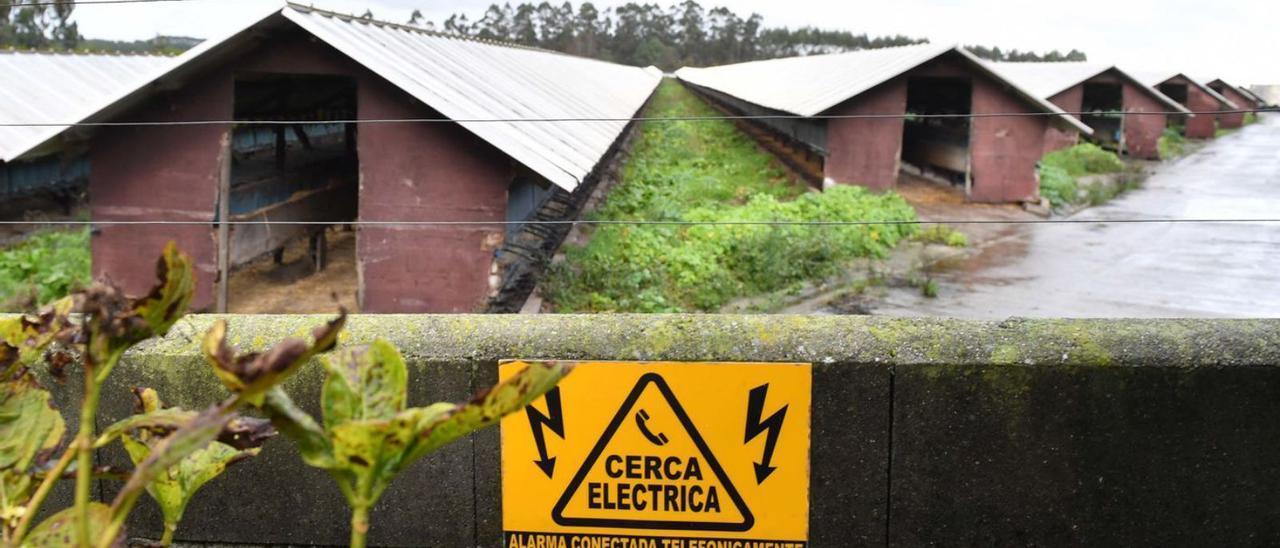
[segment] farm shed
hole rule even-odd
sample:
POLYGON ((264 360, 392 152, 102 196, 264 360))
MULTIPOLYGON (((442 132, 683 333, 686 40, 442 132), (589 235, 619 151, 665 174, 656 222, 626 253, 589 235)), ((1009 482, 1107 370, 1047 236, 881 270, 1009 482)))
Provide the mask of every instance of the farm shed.
MULTIPOLYGON (((1158 141, 1168 122, 1163 114, 1128 115, 1128 113, 1149 113, 1180 112, 1192 117, 1189 110, 1167 96, 1114 66, 1074 62, 1019 62, 1015 63, 990 63, 999 72, 1021 86, 1073 114, 1095 131, 1091 140, 1103 147, 1138 158, 1159 159, 1158 141)), ((1079 136, 1076 131, 1050 127, 1045 136, 1045 153, 1075 145, 1079 136)))
MULTIPOLYGON (((1221 79, 1215 79, 1206 83, 1206 85, 1230 101, 1236 104, 1239 110, 1245 110, 1252 109, 1257 107, 1255 99, 1245 92, 1221 79)), ((1245 112, 1231 112, 1218 115, 1218 123, 1220 127, 1231 129, 1243 127, 1245 112)))
POLYGON ((1267 106, 1266 101, 1254 91, 1248 87, 1243 86, 1239 86, 1235 88, 1248 97, 1252 102, 1252 108, 1265 109, 1267 106))
MULTIPOLYGON (((1180 73, 1129 71, 1141 81, 1173 99, 1194 113, 1211 113, 1223 110, 1230 110, 1238 108, 1236 104, 1207 86, 1180 73)), ((1171 120, 1174 125, 1183 125, 1183 135, 1189 138, 1208 139, 1215 137, 1217 126, 1216 114, 1203 114, 1196 117, 1171 120)))
POLYGON ((878 190, 894 186, 904 163, 963 187, 969 200, 983 202, 1016 202, 1038 200, 1036 165, 1042 154, 1045 131, 1051 125, 1088 134, 1092 130, 1054 105, 1008 80, 968 52, 954 45, 920 45, 744 63, 708 68, 684 68, 675 73, 685 83, 723 109, 740 114, 786 116, 757 122, 788 149, 819 158, 808 171, 808 176, 827 184, 858 184, 878 190), (875 115, 861 118, 822 118, 848 115, 875 115), (1015 116, 982 116, 1009 112, 1015 116))
MULTIPOLYGON (((101 103, 121 94, 152 74, 174 61, 171 57, 156 56, 0 51, 0 121, 10 124, 44 124, 80 119, 101 103)), ((37 194, 62 195, 81 190, 87 182, 89 167, 83 145, 50 138, 66 131, 64 127, 6 125, 0 127, 0 200, 6 201, 37 194)))
POLYGON ((148 260, 167 240, 174 240, 195 259, 199 287, 194 308, 225 309, 230 276, 239 264, 277 252, 290 242, 309 240, 317 269, 324 267, 326 227, 354 228, 352 288, 364 313, 483 311, 512 279, 500 266, 504 255, 526 253, 533 262, 562 235, 531 224, 510 238, 502 225, 514 208, 523 208, 528 217, 571 216, 629 125, 626 121, 520 122, 511 119, 582 118, 625 119, 636 115, 660 80, 659 72, 543 51, 457 37, 290 4, 275 8, 230 35, 206 42, 179 57, 172 69, 95 109, 86 122, 207 122, 195 125, 119 125, 98 128, 89 138, 91 212, 98 227, 93 238, 94 276, 106 275, 135 292, 146 287, 154 274, 148 260), (259 141, 263 131, 270 146, 245 152, 235 144, 259 141), (112 224, 105 221, 182 221, 166 226, 112 224))

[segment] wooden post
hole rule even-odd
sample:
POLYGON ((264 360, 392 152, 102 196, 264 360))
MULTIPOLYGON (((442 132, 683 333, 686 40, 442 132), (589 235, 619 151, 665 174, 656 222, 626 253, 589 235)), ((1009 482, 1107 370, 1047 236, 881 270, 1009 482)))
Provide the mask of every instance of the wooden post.
POLYGON ((230 226, 228 222, 230 217, 231 171, 232 156, 231 137, 232 129, 228 129, 222 140, 221 162, 218 186, 217 269, 218 279, 215 312, 220 313, 227 313, 229 298, 230 250, 230 226))

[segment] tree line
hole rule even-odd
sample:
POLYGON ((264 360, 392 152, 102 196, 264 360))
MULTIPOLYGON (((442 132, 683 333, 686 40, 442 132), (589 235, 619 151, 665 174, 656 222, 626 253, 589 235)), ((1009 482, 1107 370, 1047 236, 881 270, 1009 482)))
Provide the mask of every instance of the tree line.
POLYGON ((686 0, 665 8, 653 3, 630 3, 601 10, 588 1, 574 7, 569 1, 557 6, 548 2, 492 5, 474 21, 465 14, 454 14, 439 24, 426 20, 415 10, 409 24, 454 34, 509 42, 638 66, 654 65, 668 70, 684 66, 705 66, 763 59, 923 43, 927 40, 899 35, 875 37, 843 31, 814 28, 766 27, 760 14, 741 16, 724 7, 706 9, 694 0, 686 0))
POLYGON ((997 47, 989 47, 977 45, 966 45, 965 48, 979 57, 993 61, 1008 62, 1083 62, 1088 60, 1086 54, 1073 48, 1068 53, 1063 53, 1057 50, 1053 50, 1046 53, 1039 53, 1014 49, 1005 51, 997 47))
MULTIPOLYGON (((419 10, 413 12, 408 24, 453 34, 502 41, 639 66, 653 65, 669 70, 683 66, 706 66, 773 58, 840 52, 926 43, 927 39, 898 35, 874 37, 847 31, 823 29, 811 26, 796 28, 766 26, 761 15, 754 13, 744 17, 724 7, 705 8, 694 0, 685 0, 665 7, 654 3, 630 3, 601 10, 590 2, 553 4, 549 2, 492 5, 477 18, 471 19, 464 13, 454 14, 438 24, 425 19, 419 10)), ((1074 49, 1065 54, 1055 50, 1044 54, 982 46, 965 46, 980 57, 998 61, 1085 61, 1085 54, 1074 49)))
MULTIPOLYGON (((830 53, 927 43, 927 39, 899 35, 878 36, 812 27, 766 27, 762 16, 754 13, 744 17, 722 6, 706 9, 695 0, 686 0, 664 7, 654 3, 630 3, 601 10, 590 2, 553 4, 549 2, 492 5, 475 20, 459 12, 438 23, 427 20, 415 9, 408 24, 454 34, 513 43, 639 66, 654 65, 669 71, 682 66, 708 66, 763 59, 830 53)), ((82 38, 72 17, 75 6, 72 0, 0 0, 0 48, 55 50, 82 50, 176 54, 198 44, 200 40, 182 37, 163 37, 125 42, 82 38)), ((980 57, 998 61, 1085 61, 1085 54, 1074 49, 1064 54, 1056 50, 1042 53, 973 45, 965 47, 980 57)), ((362 18, 373 19, 375 15, 367 9, 362 18)))
POLYGON ((60 0, 51 3, 46 0, 2 0, 0 4, 0 47, 24 49, 42 49, 65 50, 77 48, 81 40, 76 23, 70 20, 76 4, 71 0, 60 0))

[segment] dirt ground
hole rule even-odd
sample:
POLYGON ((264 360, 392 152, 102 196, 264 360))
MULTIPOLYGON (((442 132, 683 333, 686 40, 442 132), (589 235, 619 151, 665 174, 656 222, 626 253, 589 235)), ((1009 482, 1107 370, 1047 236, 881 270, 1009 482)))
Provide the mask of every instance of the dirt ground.
POLYGON ((328 264, 322 272, 314 272, 308 251, 308 241, 302 238, 286 247, 283 264, 276 265, 270 255, 259 258, 233 272, 230 279, 229 312, 246 314, 333 313, 341 306, 352 312, 358 312, 357 300, 358 278, 356 264, 356 233, 343 230, 330 229, 327 234, 328 264))

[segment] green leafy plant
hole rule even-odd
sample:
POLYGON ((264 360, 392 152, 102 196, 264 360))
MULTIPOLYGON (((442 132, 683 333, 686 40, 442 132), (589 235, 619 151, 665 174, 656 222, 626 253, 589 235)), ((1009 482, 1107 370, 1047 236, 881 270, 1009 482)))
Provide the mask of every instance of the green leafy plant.
POLYGON ((1178 127, 1168 127, 1163 132, 1157 143, 1158 151, 1161 158, 1167 160, 1182 156, 1185 152, 1187 141, 1183 134, 1182 128, 1178 127))
POLYGON ((16 245, 0 251, 0 310, 17 311, 52 302, 88 285, 90 280, 90 257, 89 232, 87 228, 71 231, 49 231, 35 233, 16 245))
POLYGON ((1055 209, 1078 203, 1090 203, 1089 194, 1080 192, 1078 178, 1090 175, 1105 174, 1122 172, 1126 167, 1116 154, 1091 143, 1084 143, 1065 149, 1055 151, 1045 155, 1040 162, 1038 170, 1041 196, 1047 199, 1055 209))
POLYGON ((917 241, 933 244, 937 244, 960 248, 968 246, 968 238, 964 233, 951 228, 942 224, 935 224, 916 233, 912 238, 917 241))
POLYGON ((8 433, 0 445, 0 477, 3 481, 2 529, 6 545, 39 546, 111 546, 123 540, 123 524, 141 493, 148 490, 157 498, 173 528, 194 491, 221 472, 228 462, 212 443, 217 440, 238 451, 252 451, 273 433, 267 423, 238 417, 234 411, 245 402, 234 397, 201 413, 161 408, 153 392, 143 390, 144 412, 122 420, 95 436, 94 428, 102 386, 125 352, 140 341, 165 334, 186 311, 195 288, 190 260, 170 243, 157 265, 159 284, 146 296, 132 300, 110 285, 98 284, 55 303, 38 315, 0 321, 0 432, 8 433), (65 375, 68 367, 77 363, 85 376, 79 429, 71 443, 63 445, 64 422, 30 368, 43 360, 55 376, 65 375), (111 505, 90 500, 93 479, 104 475, 93 466, 93 452, 120 438, 137 464, 111 505), (76 482, 74 506, 56 513, 33 528, 33 522, 54 484, 71 471, 76 482))
MULTIPOLYGON (((781 164, 729 121, 676 121, 642 126, 621 178, 595 217, 604 220, 732 221, 753 223, 779 221, 887 221, 900 224, 866 225, 721 225, 717 226, 613 225, 594 228, 586 245, 565 246, 565 261, 553 265, 542 289, 558 311, 601 312, 668 312, 717 310, 736 297, 774 292, 808 280, 830 276, 856 257, 884 257, 899 241, 915 232, 915 210, 895 193, 873 193, 859 186, 841 185, 822 193, 810 192, 788 176, 781 164)), ((675 82, 661 84, 649 110, 651 116, 711 116, 718 113, 675 82)))
POLYGON ((207 361, 220 373, 228 387, 245 397, 254 398, 279 430, 294 441, 305 463, 329 472, 351 508, 351 547, 363 547, 370 525, 369 512, 399 472, 418 459, 474 431, 495 424, 502 416, 519 410, 550 389, 570 370, 563 364, 534 364, 519 374, 463 404, 438 403, 424 407, 407 408, 407 368, 401 355, 391 343, 380 340, 364 347, 343 350, 322 361, 327 372, 321 393, 322 420, 318 422, 297 407, 283 390, 253 379, 254 365, 260 359, 254 355, 238 355, 226 342, 226 323, 220 323, 207 333, 203 346, 207 361))
MULTIPOLYGON (((218 476, 229 466, 259 453, 261 443, 275 434, 267 422, 257 419, 240 418, 238 425, 230 430, 239 433, 236 440, 250 443, 243 449, 220 441, 213 441, 203 448, 194 451, 158 475, 145 489, 160 507, 164 521, 164 531, 160 543, 166 546, 171 544, 176 530, 191 499, 202 486, 218 476)), ((143 413, 142 418, 172 418, 172 423, 154 420, 145 425, 129 424, 119 430, 125 433, 119 437, 135 467, 147 461, 153 451, 168 433, 168 429, 193 419, 196 414, 178 409, 164 410, 156 392, 151 389, 139 389, 135 391, 143 413)), ((98 442, 112 435, 109 430, 98 442)))

